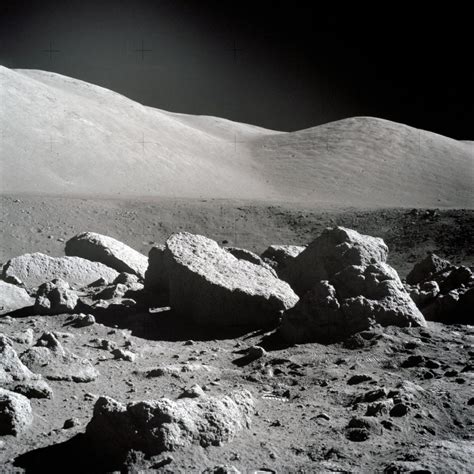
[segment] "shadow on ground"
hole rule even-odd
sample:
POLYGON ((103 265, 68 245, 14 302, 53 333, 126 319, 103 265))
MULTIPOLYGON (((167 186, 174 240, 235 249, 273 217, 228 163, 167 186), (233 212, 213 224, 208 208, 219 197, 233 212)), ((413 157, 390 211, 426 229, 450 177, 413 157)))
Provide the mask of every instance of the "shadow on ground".
POLYGON ((56 473, 90 473, 88 474, 108 472, 119 470, 123 462, 113 462, 109 459, 101 455, 88 441, 84 434, 78 434, 69 440, 64 442, 33 450, 23 454, 17 457, 14 462, 14 466, 24 469, 26 473, 35 473, 39 472, 56 473))

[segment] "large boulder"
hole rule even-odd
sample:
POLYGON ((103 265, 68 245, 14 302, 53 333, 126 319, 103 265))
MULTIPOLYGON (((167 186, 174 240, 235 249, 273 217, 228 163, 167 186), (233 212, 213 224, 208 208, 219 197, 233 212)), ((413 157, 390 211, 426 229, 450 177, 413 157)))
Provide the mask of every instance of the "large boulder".
POLYGON ((278 279, 271 269, 238 259, 222 248, 214 241, 203 236, 184 232, 173 235, 167 240, 164 259, 169 272, 169 287, 170 307, 181 317, 191 317, 196 323, 214 325, 243 325, 262 326, 278 323, 281 311, 288 309, 296 304, 298 298, 288 284, 278 279))
POLYGON ((381 238, 363 235, 354 230, 341 227, 327 229, 294 259, 287 262, 286 268, 279 272, 279 276, 290 284, 297 294, 301 296, 318 282, 322 280, 329 280, 336 274, 348 266, 364 266, 374 263, 382 263, 386 261, 389 249, 381 238))
POLYGON ((270 245, 261 255, 261 257, 265 262, 269 264, 275 269, 278 274, 285 269, 289 262, 293 260, 300 254, 305 250, 306 246, 286 245, 270 245))
POLYGON ((330 281, 324 280, 317 282, 301 299, 295 307, 285 312, 279 332, 284 339, 290 342, 311 342, 330 343, 340 341, 357 332, 367 329, 376 323, 385 326, 393 325, 401 327, 418 326, 426 326, 425 320, 405 289, 395 270, 386 264, 378 263, 365 266, 349 266, 334 275, 330 281))
POLYGON ((23 394, 29 398, 48 398, 52 396, 52 391, 48 384, 43 380, 41 375, 31 372, 21 361, 13 347, 11 341, 4 335, 0 333, 0 387, 12 391, 23 394))
POLYGON ((66 281, 59 279, 52 280, 53 281, 40 285, 36 294, 35 309, 38 314, 47 314, 52 315, 73 312, 78 302, 78 296, 76 292, 70 288, 70 286, 66 281))
POLYGON ((78 257, 53 257, 40 253, 34 253, 30 254, 25 254, 11 259, 4 265, 2 273, 1 279, 14 278, 21 280, 26 287, 31 289, 37 287, 43 283, 59 278, 69 283, 69 285, 79 288, 87 286, 100 278, 103 278, 108 281, 113 281, 118 275, 117 271, 101 263, 88 260, 78 257))
POLYGON ((25 289, 13 284, 8 283, 4 281, 0 280, 0 316, 23 308, 32 306, 34 303, 34 299, 31 297, 29 295, 25 289))
POLYGON ((18 436, 27 430, 33 422, 33 414, 30 402, 27 398, 22 395, 0 388, 0 436, 7 435, 11 435, 18 436))
POLYGON ((221 398, 210 397, 201 393, 195 398, 182 398, 175 401, 165 398, 157 400, 135 402, 125 405, 107 397, 102 397, 97 400, 92 418, 86 429, 86 435, 95 446, 110 457, 123 458, 130 449, 141 451, 148 455, 155 455, 165 451, 170 451, 193 444, 204 446, 217 446, 232 439, 241 430, 248 427, 250 423, 250 417, 254 410, 253 396, 248 392, 243 390, 221 398))
POLYGON ((85 232, 77 235, 66 242, 65 251, 66 255, 81 257, 96 262, 100 262, 120 272, 125 272, 135 274, 143 279, 148 266, 148 260, 146 256, 135 250, 123 243, 111 237, 91 232, 85 232))
POLYGON ((38 340, 35 346, 25 351, 21 356, 21 361, 31 370, 42 375, 50 380, 55 380, 81 382, 90 382, 96 379, 99 374, 89 360, 81 358, 67 350, 62 346, 54 333, 49 332, 45 332, 38 340))

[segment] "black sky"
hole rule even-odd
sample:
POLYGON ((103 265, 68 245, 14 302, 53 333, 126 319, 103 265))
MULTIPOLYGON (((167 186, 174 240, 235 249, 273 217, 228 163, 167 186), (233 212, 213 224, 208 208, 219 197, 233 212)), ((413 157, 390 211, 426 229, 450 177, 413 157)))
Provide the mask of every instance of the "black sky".
POLYGON ((474 72, 471 47, 472 37, 468 11, 431 8, 422 12, 396 4, 382 3, 378 10, 358 6, 347 9, 342 2, 323 9, 317 2, 261 1, 138 0, 134 1, 18 1, 2 2, 0 26, 0 64, 13 68, 33 68, 53 71, 104 86, 147 105, 177 112, 214 115, 280 130, 296 130, 355 115, 378 116, 461 139, 474 139, 474 105, 472 91, 474 72))

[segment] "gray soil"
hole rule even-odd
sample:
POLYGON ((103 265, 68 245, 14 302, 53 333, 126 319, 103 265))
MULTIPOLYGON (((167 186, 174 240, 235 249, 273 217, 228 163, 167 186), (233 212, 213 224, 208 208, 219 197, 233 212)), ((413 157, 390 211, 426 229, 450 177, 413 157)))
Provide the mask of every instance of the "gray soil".
MULTIPOLYGON (((90 360, 101 376, 89 383, 47 381, 55 393, 52 399, 31 399, 35 419, 30 430, 19 437, 5 436, 0 439, 0 462, 3 470, 34 472, 100 472, 119 469, 130 472, 149 469, 159 472, 201 472, 224 465, 245 472, 472 472, 473 445, 472 414, 473 326, 429 323, 427 328, 395 328, 375 329, 335 345, 305 344, 283 347, 266 332, 212 330, 175 324, 169 311, 128 315, 118 313, 96 318, 98 323, 80 328, 69 325, 67 315, 0 318, 0 332, 12 337, 32 327, 35 341, 45 331, 60 331, 62 345, 79 356, 90 360), (205 448, 196 446, 149 458, 132 451, 123 465, 111 465, 101 454, 101 446, 90 446, 83 435, 97 396, 108 395, 121 402, 167 397, 174 399, 193 384, 199 384, 209 394, 218 396, 242 389, 251 391, 257 407, 250 426, 225 445, 205 448), (137 354, 135 361, 115 360, 110 350, 98 348, 94 340, 106 339, 137 354), (242 356, 253 345, 263 346, 267 353, 253 362, 242 356), (374 416, 365 417, 371 402, 390 407, 374 416), (71 428, 62 428, 67 419, 76 419, 71 428), (392 411, 392 403, 404 405, 392 411)), ((456 263, 473 265, 473 211, 458 209, 362 209, 215 200, 118 200, 22 196, 0 197, 0 263, 21 253, 38 251, 53 255, 64 255, 64 242, 79 232, 92 231, 109 235, 146 254, 152 245, 162 243, 173 232, 181 230, 200 233, 226 245, 242 247, 261 253, 269 244, 307 244, 327 226, 342 225, 385 240, 390 249, 389 262, 403 277, 429 250, 456 263)), ((26 343, 14 343, 18 354, 29 348, 26 343)))

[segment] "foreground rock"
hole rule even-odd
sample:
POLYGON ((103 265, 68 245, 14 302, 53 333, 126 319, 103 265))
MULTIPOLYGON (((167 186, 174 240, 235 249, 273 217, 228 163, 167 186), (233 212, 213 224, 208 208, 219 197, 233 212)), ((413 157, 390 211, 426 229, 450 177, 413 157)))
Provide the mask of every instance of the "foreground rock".
POLYGON ((201 394, 195 398, 182 398, 175 401, 164 398, 158 400, 135 402, 125 405, 107 397, 100 397, 95 404, 93 417, 87 427, 86 434, 95 446, 112 457, 123 458, 130 449, 141 451, 148 455, 155 455, 165 451, 169 451, 195 444, 205 447, 210 446, 217 446, 232 439, 241 430, 248 427, 250 423, 250 417, 254 410, 253 398, 249 392, 241 391, 219 399, 201 394))
POLYGON ((55 334, 46 331, 39 339, 34 347, 30 348, 21 355, 21 361, 31 370, 41 374, 49 380, 59 380, 79 382, 90 382, 94 380, 98 377, 99 373, 92 365, 89 360, 81 358, 63 348, 55 334))
POLYGON ((191 317, 196 323, 219 325, 246 325, 261 326, 278 323, 281 311, 292 307, 299 300, 288 284, 278 279, 271 270, 244 260, 239 260, 222 248, 214 241, 205 237, 184 232, 172 235, 167 241, 164 258, 169 274, 170 307, 181 317, 191 317))
POLYGON ((32 373, 21 361, 8 338, 0 333, 0 387, 12 391, 22 394, 30 398, 48 398, 52 396, 52 390, 39 374, 32 373))
POLYGON ((289 342, 307 342, 311 341, 328 343, 340 341, 355 333, 367 329, 375 324, 404 327, 426 325, 424 318, 405 290, 395 270, 386 264, 375 264, 366 266, 350 266, 335 275, 331 281, 325 280, 316 283, 310 291, 306 293, 295 307, 284 314, 280 334, 289 342))
POLYGON ((65 251, 66 255, 80 257, 96 262, 100 262, 120 272, 132 273, 143 279, 148 266, 148 260, 146 256, 135 250, 123 243, 111 237, 91 232, 85 232, 75 236, 66 242, 65 251))
POLYGON ((4 281, 0 280, 0 316, 26 307, 32 306, 34 303, 34 299, 30 297, 26 290, 16 285, 8 283, 4 281))
POLYGON ((337 273, 349 266, 364 266, 374 263, 385 263, 388 253, 388 248, 382 239, 360 234, 357 231, 341 227, 327 229, 294 259, 287 262, 286 268, 279 273, 280 277, 289 283, 298 295, 302 295, 313 287, 313 285, 322 280, 329 280, 337 273))
POLYGON ((407 277, 407 288, 412 298, 427 320, 448 323, 457 323, 474 324, 472 309, 474 305, 474 276, 471 270, 465 266, 454 266, 448 261, 440 258, 433 253, 415 265, 407 277))
POLYGON ((31 405, 28 399, 22 395, 6 390, 0 388, 0 435, 12 435, 16 436, 21 434, 29 428, 33 421, 33 415, 31 405))
POLYGON ((102 263, 94 262, 78 257, 51 257, 41 253, 33 253, 31 254, 26 254, 11 259, 4 265, 1 278, 4 280, 10 278, 17 278, 29 289, 35 288, 44 283, 59 278, 65 281, 71 286, 79 288, 87 286, 100 278, 103 278, 108 281, 112 281, 119 275, 116 271, 102 263))

